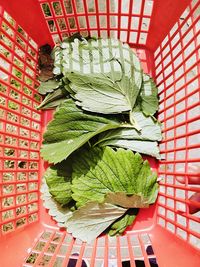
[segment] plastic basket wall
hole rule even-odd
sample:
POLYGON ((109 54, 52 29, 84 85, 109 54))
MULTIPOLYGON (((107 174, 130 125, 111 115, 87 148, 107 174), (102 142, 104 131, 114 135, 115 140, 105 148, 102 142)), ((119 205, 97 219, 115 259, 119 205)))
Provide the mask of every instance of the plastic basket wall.
MULTIPOLYGON (((200 192, 200 186, 188 185, 189 170, 190 164, 200 164, 200 43, 200 1, 156 0, 125 0, 121 1, 115 0, 106 1, 98 0, 60 0, 48 1, 38 0, 7 1, 0 0, 0 120, 0 157, 0 249, 1 253, 0 266, 4 267, 33 266, 84 266, 83 261, 90 266, 123 266, 196 267, 200 265, 200 212, 190 215, 188 205, 192 202, 188 199, 196 192, 200 192), (40 97, 37 93, 37 59, 39 46, 46 43, 53 44, 78 31, 85 35, 118 38, 134 47, 138 54, 146 71, 155 77, 159 89, 160 105, 158 117, 163 124, 163 140, 160 146, 161 152, 166 158, 158 164, 158 173, 162 179, 157 203, 147 211, 140 211, 136 223, 128 230, 124 236, 112 238, 105 236, 99 238, 92 244, 86 244, 74 239, 64 231, 60 231, 42 206, 39 190, 41 177, 44 168, 39 153, 43 129, 51 117, 49 112, 42 113, 36 110, 40 97), (186 184, 177 183, 176 176, 186 176, 186 184)), ((200 207, 200 203, 193 201, 193 206, 200 207)))

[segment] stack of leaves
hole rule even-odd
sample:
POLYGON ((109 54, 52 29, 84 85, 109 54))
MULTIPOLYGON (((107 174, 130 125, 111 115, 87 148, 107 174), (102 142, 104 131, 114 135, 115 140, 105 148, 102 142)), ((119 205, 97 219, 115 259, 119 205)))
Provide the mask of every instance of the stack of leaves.
MULTIPOLYGON (((51 151, 57 150, 56 147, 63 147, 63 150, 68 151, 68 147, 71 149, 71 145, 67 147, 62 146, 63 142, 67 143, 72 137, 70 134, 64 137, 63 132, 71 132, 77 136, 82 137, 82 132, 87 133, 91 125, 93 134, 87 136, 85 143, 92 137, 98 135, 96 142, 101 146, 121 147, 135 151, 155 157, 159 159, 160 157, 157 141, 161 140, 161 133, 160 124, 153 116, 156 112, 158 108, 158 99, 156 86, 152 79, 142 71, 139 59, 128 45, 112 39, 94 39, 84 40, 74 39, 72 42, 68 39, 53 50, 54 66, 54 70, 55 78, 41 84, 38 90, 40 94, 47 95, 39 108, 44 109, 54 108, 69 99, 71 99, 71 105, 67 105, 63 112, 68 114, 68 121, 76 120, 76 125, 64 124, 56 130, 56 134, 59 138, 54 138, 54 141, 46 136, 42 152, 44 159, 54 163, 58 162, 66 158, 69 155, 63 151, 63 157, 60 156, 58 160, 51 156, 51 151), (99 129, 99 124, 95 124, 93 120, 104 120, 104 125, 103 129, 99 129), (72 103, 75 103, 74 111, 69 113, 72 103), (85 115, 90 122, 82 123, 86 120, 85 115), (101 132, 105 133, 97 135, 101 132)), ((62 124, 60 116, 55 116, 55 124, 62 124)), ((81 146, 77 144, 76 149, 81 146)), ((48 131, 52 131, 52 127, 48 131)))
POLYGON ((85 241, 90 241, 108 228, 111 235, 121 233, 132 223, 136 216, 138 208, 145 208, 156 201, 158 187, 155 174, 153 174, 147 161, 143 161, 141 155, 132 151, 160 158, 158 143, 161 139, 161 131, 160 124, 153 116, 158 108, 158 99, 156 86, 152 79, 142 71, 139 59, 127 44, 111 39, 84 39, 78 35, 79 38, 68 39, 53 50, 52 56, 54 60, 54 78, 42 83, 38 89, 39 93, 47 96, 38 108, 45 109, 57 107, 53 119, 49 124, 44 135, 44 140, 41 150, 42 157, 50 163, 56 164, 47 170, 45 177, 49 190, 55 201, 73 210, 66 221, 67 229, 75 236, 85 241))
POLYGON ((56 201, 63 207, 72 208, 69 211, 68 216, 64 224, 67 228, 68 232, 72 233, 74 237, 89 242, 107 229, 110 235, 121 234, 133 222, 137 214, 139 208, 148 208, 149 205, 155 202, 158 192, 157 175, 151 171, 148 161, 144 161, 139 153, 134 154, 132 151, 119 148, 115 150, 109 147, 100 148, 96 147, 94 148, 84 148, 79 150, 66 160, 53 166, 48 168, 45 174, 45 178, 50 192, 56 201))

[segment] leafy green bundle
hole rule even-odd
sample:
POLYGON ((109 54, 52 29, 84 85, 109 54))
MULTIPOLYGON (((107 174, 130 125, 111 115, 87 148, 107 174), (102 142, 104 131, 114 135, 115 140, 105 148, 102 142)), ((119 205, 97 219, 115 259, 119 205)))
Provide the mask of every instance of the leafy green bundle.
POLYGON ((65 224, 69 232, 84 241, 89 242, 107 229, 110 235, 121 234, 134 221, 139 208, 146 208, 156 200, 158 190, 157 177, 151 170, 148 162, 142 160, 140 153, 150 155, 159 159, 158 141, 162 139, 160 124, 153 116, 158 108, 158 99, 156 86, 152 79, 142 71, 139 59, 127 44, 111 39, 85 39, 81 38, 66 39, 59 47, 54 48, 52 55, 54 62, 54 78, 42 83, 38 89, 39 93, 47 95, 39 107, 41 109, 57 108, 52 121, 48 124, 41 150, 42 157, 50 163, 56 164, 48 168, 44 176, 50 193, 56 202, 63 207, 70 208, 65 224), (131 151, 140 152, 135 154, 131 151))
POLYGON ((131 224, 135 218, 137 213, 137 208, 146 208, 156 200, 158 190, 157 175, 151 171, 148 161, 144 161, 139 153, 134 154, 131 150, 117 149, 116 151, 109 147, 100 148, 96 147, 94 148, 84 148, 74 154, 66 160, 60 163, 48 168, 45 174, 45 178, 50 192, 56 201, 63 206, 66 205, 75 210, 68 219, 65 224, 69 232, 72 232, 73 236, 88 242, 91 241, 105 230, 111 225, 113 225, 109 231, 111 235, 123 232, 127 226, 131 224))
POLYGON ((128 45, 117 40, 109 39, 104 40, 100 39, 94 39, 84 40, 74 39, 73 41, 67 40, 53 50, 54 68, 55 79, 42 83, 38 89, 39 93, 44 94, 48 93, 39 108, 43 109, 54 108, 69 99, 71 100, 70 105, 65 105, 64 113, 68 113, 68 121, 72 121, 76 120, 76 125, 63 124, 62 113, 54 117, 54 125, 61 124, 58 129, 51 124, 45 135, 45 141, 42 151, 42 157, 52 163, 56 163, 63 160, 76 149, 85 143, 94 136, 98 135, 96 142, 99 146, 121 147, 135 151, 155 157, 159 159, 160 157, 157 141, 161 140, 161 131, 160 124, 153 116, 156 112, 158 108, 158 99, 156 86, 152 79, 142 71, 139 59, 128 45), (78 138, 67 146, 62 145, 67 143, 71 137, 70 132, 73 131, 73 135, 79 136, 83 141, 79 146, 78 138), (92 116, 97 120, 104 120, 104 126, 101 130, 98 123, 94 122, 92 116), (87 133, 91 125, 92 127, 92 134, 88 134, 84 141, 82 138, 82 132, 87 133), (53 133, 53 127, 56 134, 56 139, 49 138, 53 133), (70 106, 74 104, 74 112, 69 112, 70 106), (68 137, 64 136, 62 132, 69 132, 68 137), (85 124, 82 122, 86 120, 86 116, 89 121, 85 124), (58 159, 54 154, 57 150, 58 159), (73 117, 76 112, 76 118, 73 117), (97 135, 102 132, 103 134, 97 135))

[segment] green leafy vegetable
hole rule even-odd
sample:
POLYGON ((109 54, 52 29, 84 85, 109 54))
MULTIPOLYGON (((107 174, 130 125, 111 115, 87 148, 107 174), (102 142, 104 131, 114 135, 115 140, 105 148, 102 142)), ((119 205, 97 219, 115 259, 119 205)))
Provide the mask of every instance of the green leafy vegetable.
MULTIPOLYGON (((38 109, 47 109, 57 107, 53 119, 49 124, 44 135, 44 140, 41 150, 41 156, 46 160, 57 165, 48 168, 45 177, 46 181, 43 188, 43 198, 45 207, 49 209, 49 213, 58 222, 61 227, 66 226, 73 236, 83 240, 89 242, 106 230, 111 235, 122 234, 128 226, 132 224, 136 217, 139 208, 147 208, 156 201, 158 190, 157 175, 152 172, 148 162, 143 160, 140 154, 131 152, 134 151, 160 158, 158 143, 162 138, 160 124, 153 116, 158 109, 158 91, 154 82, 147 74, 143 74, 139 59, 128 45, 114 39, 85 39, 78 32, 53 49, 51 57, 54 61, 54 67, 53 71, 56 79, 41 84, 38 90, 43 95, 47 94, 38 109)), ((45 58, 40 58, 40 62, 45 62, 45 58)))
POLYGON ((152 78, 150 78, 150 76, 146 74, 143 74, 143 82, 142 84, 140 98, 141 96, 141 108, 145 115, 154 115, 155 113, 158 109, 159 104, 158 99, 158 90, 152 78))
POLYGON ((130 207, 128 203, 131 198, 132 202, 131 207, 135 208, 143 206, 148 206, 152 200, 156 198, 158 189, 157 178, 157 174, 152 173, 148 161, 143 162, 142 158, 138 153, 134 154, 129 150, 119 149, 115 152, 112 148, 106 147, 103 150, 97 147, 87 151, 88 150, 82 152, 82 157, 74 160, 73 167, 72 196, 78 207, 85 205, 89 201, 96 201, 101 203, 105 201, 115 203, 119 199, 118 205, 126 206, 130 207), (116 195, 110 194, 112 193, 116 193, 116 195), (109 193, 110 195, 106 197, 109 193))
POLYGON ((147 117, 140 111, 134 111, 132 115, 136 123, 142 131, 137 131, 136 129, 132 128, 125 127, 107 131, 101 134, 97 143, 100 146, 105 146, 120 147, 132 150, 141 153, 153 156, 160 159, 160 156, 157 142, 155 141, 159 141, 162 139, 160 123, 151 117, 147 117))
POLYGON ((135 121, 136 121, 138 125, 141 129, 141 131, 137 131, 136 129, 127 127, 115 129, 116 130, 109 130, 99 136, 99 140, 98 143, 106 141, 115 139, 116 140, 122 139, 127 140, 141 140, 156 141, 160 141, 162 138, 161 132, 160 123, 158 122, 154 119, 150 117, 146 117, 142 112, 133 112, 135 121))
POLYGON ((125 214, 114 222, 109 228, 109 232, 108 232, 110 236, 114 236, 118 234, 122 234, 126 229, 128 226, 132 225, 133 222, 136 218, 138 211, 138 209, 129 209, 125 214))
POLYGON ((45 95, 46 93, 50 93, 52 92, 59 87, 59 82, 54 79, 50 79, 52 80, 49 80, 45 82, 41 82, 40 86, 37 88, 39 89, 37 89, 40 94, 45 95))
POLYGON ((58 106, 65 101, 68 97, 68 93, 65 89, 61 88, 59 88, 53 92, 48 94, 42 102, 37 108, 38 109, 44 110, 46 109, 50 109, 54 108, 58 106))
POLYGON ((112 139, 99 143, 100 146, 104 147, 109 146, 114 147, 118 147, 128 149, 144 154, 152 156, 158 159, 161 159, 161 156, 159 151, 158 144, 157 142, 148 141, 132 140, 125 139, 121 138, 123 139, 112 139))
POLYGON ((86 110, 106 114, 118 113, 131 110, 134 106, 142 84, 142 72, 139 60, 135 54, 129 46, 117 40, 111 39, 104 40, 100 39, 95 40, 93 39, 80 41, 76 39, 71 42, 67 41, 62 43, 60 48, 56 48, 54 52, 55 63, 54 74, 62 74, 71 81, 70 87, 69 91, 73 91, 77 104, 86 110))
POLYGON ((44 102, 39 106, 36 108, 39 110, 44 110, 53 109, 57 107, 65 101, 66 101, 66 97, 61 98, 53 100, 52 101, 52 96, 48 95, 46 99, 45 98, 45 102, 48 98, 48 103, 44 103, 44 102))
POLYGON ((89 141, 89 139, 100 133, 109 129, 115 128, 119 126, 119 123, 116 121, 107 119, 101 116, 96 116, 85 113, 75 105, 71 99, 66 100, 54 114, 54 118, 47 127, 47 130, 44 134, 44 140, 43 145, 41 149, 41 155, 44 159, 49 161, 51 163, 56 163, 60 162, 65 159, 73 152, 89 141))
POLYGON ((140 91, 140 87, 137 87, 133 78, 133 77, 124 76, 123 73, 117 72, 113 72, 114 79, 104 74, 89 74, 87 75, 76 72, 72 72, 65 75, 71 82, 70 87, 75 94, 74 97, 79 102, 75 102, 84 109, 92 112, 96 112, 104 114, 120 113, 126 111, 132 110, 135 104, 138 95, 140 91))
POLYGON ((142 84, 142 72, 139 60, 133 51, 127 44, 124 44, 118 40, 110 39, 105 40, 101 39, 96 40, 92 39, 87 40, 78 38, 72 41, 68 40, 62 43, 60 47, 56 47, 53 53, 55 61, 54 75, 63 74, 71 83, 68 91, 74 91, 74 96, 77 101, 76 103, 86 110, 105 114, 120 113, 120 112, 132 110, 134 106, 142 84))
POLYGON ((69 72, 79 72, 80 74, 103 73, 105 74, 114 71, 121 71, 123 69, 125 75, 130 77, 131 76, 133 77, 136 86, 140 88, 142 83, 142 71, 139 59, 128 45, 129 44, 123 44, 120 40, 108 39, 104 40, 100 38, 98 39, 90 39, 88 40, 84 39, 81 41, 77 39, 73 40, 73 42, 68 41, 62 43, 60 48, 56 47, 54 52, 55 63, 54 74, 62 73, 65 77, 69 72))
POLYGON ((65 162, 65 161, 61 163, 50 167, 46 170, 44 177, 49 188, 49 191, 57 202, 63 205, 68 203, 72 200, 71 193, 72 195, 71 188, 71 169, 67 162, 65 162))
MULTIPOLYGON (((49 215, 53 217, 53 218, 58 224, 58 226, 62 227, 66 227, 65 224, 68 219, 72 216, 71 205, 72 202, 66 206, 61 204, 53 197, 52 196, 49 191, 49 188, 46 183, 45 179, 43 179, 40 191, 41 191, 41 198, 42 198, 44 203, 44 207, 49 210, 49 215)), ((59 195, 59 190, 58 193, 59 195)))
POLYGON ((67 230, 70 233, 76 238, 82 239, 81 240, 89 243, 97 237, 106 229, 117 219, 123 215, 126 211, 126 209, 107 203, 103 203, 101 204, 94 202, 88 202, 86 205, 78 209, 77 211, 73 212, 72 217, 66 222, 67 230))

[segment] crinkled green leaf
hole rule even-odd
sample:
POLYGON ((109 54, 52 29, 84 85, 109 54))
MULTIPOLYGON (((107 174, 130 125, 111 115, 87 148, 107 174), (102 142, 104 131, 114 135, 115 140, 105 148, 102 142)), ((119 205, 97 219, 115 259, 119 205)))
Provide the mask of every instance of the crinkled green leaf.
POLYGON ((126 211, 126 209, 119 207, 113 205, 109 203, 101 203, 101 204, 94 202, 88 202, 86 205, 78 209, 77 211, 73 212, 72 217, 66 222, 67 230, 70 233, 76 238, 81 239, 81 240, 89 243, 95 239, 97 237, 106 229, 117 219, 123 215, 126 211))
MULTIPOLYGON (((118 149, 115 152, 111 147, 100 148, 96 147, 88 151, 86 150, 81 153, 82 156, 74 159, 73 166, 73 176, 72 189, 73 193, 72 196, 75 201, 77 206, 82 206, 89 201, 104 202, 107 194, 115 192, 118 195, 120 191, 129 195, 134 195, 139 196, 145 200, 145 203, 151 203, 152 199, 155 199, 157 184, 157 175, 151 171, 148 161, 144 161, 139 153, 134 154, 131 150, 118 149)), ((137 207, 133 203, 133 208, 137 207)))
POLYGON ((37 89, 40 94, 45 95, 45 94, 53 92, 53 91, 59 87, 59 82, 54 79, 51 79, 45 82, 41 82, 40 86, 37 88, 39 89, 37 89))
POLYGON ((71 82, 70 87, 74 93, 74 97, 77 101, 77 105, 81 106, 85 110, 105 114, 119 113, 132 110, 135 104, 138 95, 140 91, 140 87, 137 87, 133 78, 133 77, 124 76, 121 72, 113 72, 114 79, 111 77, 102 73, 88 74, 87 75, 76 72, 72 72, 65 75, 71 82))
POLYGON ((118 219, 109 227, 109 232, 107 233, 111 236, 114 236, 120 234, 121 234, 125 231, 128 226, 132 225, 133 222, 136 218, 138 211, 138 209, 129 209, 123 216, 118 219))
POLYGON ((55 200, 62 205, 67 204, 72 200, 71 193, 72 195, 71 186, 71 175, 72 169, 71 171, 71 166, 69 166, 67 162, 63 162, 54 166, 49 167, 46 171, 44 177, 48 186, 49 190, 49 191, 55 200))
POLYGON ((159 105, 158 96, 158 90, 153 80, 149 75, 145 74, 143 74, 143 80, 140 97, 141 99, 141 108, 145 115, 154 115, 158 109, 159 105))
POLYGON ((73 152, 89 141, 89 139, 100 133, 109 129, 115 128, 119 126, 118 122, 113 120, 107 119, 101 116, 92 115, 85 113, 74 104, 73 100, 69 99, 63 103, 55 113, 52 121, 47 125, 47 130, 44 134, 44 141, 41 150, 41 155, 43 158, 51 163, 56 163, 60 162, 65 159, 73 152))

